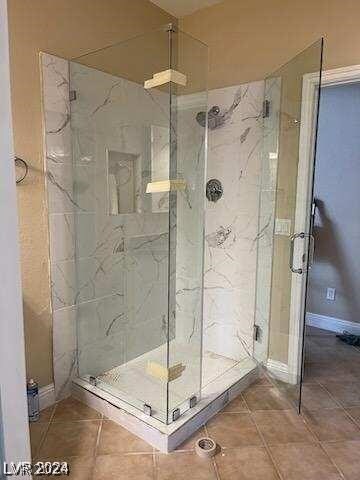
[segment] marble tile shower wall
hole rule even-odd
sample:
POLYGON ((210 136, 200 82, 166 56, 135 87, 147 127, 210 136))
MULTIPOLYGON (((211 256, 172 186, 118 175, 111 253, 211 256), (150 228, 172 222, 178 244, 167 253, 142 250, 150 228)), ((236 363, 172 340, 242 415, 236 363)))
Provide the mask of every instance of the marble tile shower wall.
POLYGON ((257 244, 263 125, 262 110, 264 91, 264 82, 260 81, 247 84, 209 91, 209 108, 217 104, 225 115, 225 123, 221 127, 209 131, 209 141, 207 171, 207 178, 217 178, 222 182, 224 193, 222 198, 215 203, 207 202, 206 216, 204 294, 204 349, 239 361, 253 353, 253 334, 256 282, 257 244))
POLYGON ((66 396, 79 364, 79 373, 96 375, 132 359, 166 342, 167 274, 168 216, 166 212, 152 213, 151 197, 140 196, 140 191, 150 179, 151 169, 150 163, 151 125, 168 127, 167 110, 168 96, 155 91, 149 94, 136 84, 74 63, 43 53, 42 58, 45 132, 46 172, 49 213, 51 276, 52 289, 54 381, 57 398, 66 396), (132 155, 136 162, 137 189, 135 193, 137 213, 129 215, 108 215, 107 170, 109 150, 132 155), (69 98, 70 75, 72 89, 77 90, 77 100, 70 103, 69 98))

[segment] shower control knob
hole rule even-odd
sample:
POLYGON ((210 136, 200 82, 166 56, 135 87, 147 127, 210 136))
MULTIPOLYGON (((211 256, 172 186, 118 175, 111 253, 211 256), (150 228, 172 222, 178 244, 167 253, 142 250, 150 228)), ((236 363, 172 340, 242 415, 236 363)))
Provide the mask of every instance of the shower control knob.
POLYGON ((218 116, 220 113, 220 107, 218 106, 213 106, 209 111, 209 115, 214 116, 218 116))
POLYGON ((216 202, 222 197, 223 193, 223 188, 221 182, 217 179, 211 179, 207 182, 206 187, 206 196, 208 200, 212 202, 216 202))

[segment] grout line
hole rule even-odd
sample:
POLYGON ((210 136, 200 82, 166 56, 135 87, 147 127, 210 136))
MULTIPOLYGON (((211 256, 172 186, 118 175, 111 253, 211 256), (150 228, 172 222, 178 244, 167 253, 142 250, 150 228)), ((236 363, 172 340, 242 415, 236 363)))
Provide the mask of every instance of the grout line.
POLYGON ((156 452, 156 450, 153 446, 152 457, 152 464, 153 476, 154 480, 156 480, 158 476, 157 474, 158 472, 158 466, 157 461, 158 463, 156 452))
POLYGON ((332 458, 327 452, 324 448, 321 442, 318 438, 308 422, 307 421, 305 417, 303 417, 305 423, 308 428, 315 437, 317 440, 317 444, 321 450, 322 450, 325 455, 330 461, 333 466, 334 464, 335 469, 337 470, 341 477, 341 478, 345 478, 342 472, 338 467, 334 460, 332 458))
MULTIPOLYGON (((352 416, 350 412, 349 413, 345 407, 344 409, 345 413, 360 429, 360 420, 357 419, 352 416)), ((348 409, 352 408, 356 408, 356 407, 347 407, 348 409)), ((357 407, 357 409, 358 408, 360 407, 357 407)))
POLYGON ((53 409, 51 416, 50 415, 49 423, 52 423, 53 421, 53 417, 54 419, 56 408, 57 410, 58 403, 55 403, 53 409))
POLYGON ((101 418, 99 424, 96 440, 92 465, 90 476, 90 478, 96 480, 94 479, 95 473, 95 468, 97 455, 99 443, 100 441, 100 437, 102 429, 103 421, 103 416, 101 413, 101 418))
MULTIPOLYGON (((317 436, 315 432, 311 427, 310 422, 307 420, 305 415, 301 415, 307 427, 315 437, 317 441, 317 444, 322 451, 325 455, 330 461, 330 462, 335 468, 339 474, 341 478, 345 479, 345 477, 343 473, 334 460, 328 453, 323 446, 320 439, 317 436)), ((339 408, 327 409, 323 408, 318 410, 324 411, 325 410, 342 410, 346 413, 347 413, 344 408, 340 403, 318 379, 317 381, 318 385, 324 389, 332 400, 334 401, 336 405, 339 405, 339 408)))
MULTIPOLYGON (((151 455, 155 455, 155 452, 153 451, 144 451, 128 452, 124 451, 126 452, 119 452, 118 454, 126 456, 133 456, 142 455, 146 455, 150 456, 151 455)), ((113 453, 108 453, 110 454, 105 453, 101 455, 113 455, 113 453)), ((164 454, 161 452, 159 452, 159 454, 164 454)))
POLYGON ((56 402, 53 407, 53 410, 50 417, 48 423, 47 421, 47 426, 45 429, 40 441, 37 449, 35 458, 39 456, 41 450, 44 444, 51 424, 54 416, 57 405, 56 402))
MULTIPOLYGON (((215 473, 217 480, 221 480, 221 479, 218 467, 216 462, 216 458, 217 454, 215 454, 216 455, 212 458, 212 462, 215 473)), ((205 433, 206 437, 210 437, 209 433, 206 422, 203 426, 205 433)), ((216 445, 219 446, 220 450, 220 451, 218 454, 220 454, 223 448, 219 445, 218 445, 216 441, 216 445)))
POLYGON ((345 410, 344 409, 344 408, 340 401, 333 395, 321 381, 318 381, 319 385, 325 390, 330 397, 338 406, 338 408, 345 410))
POLYGON ((72 419, 74 420, 68 419, 69 420, 52 421, 52 424, 57 424, 72 423, 76 423, 97 422, 101 422, 102 420, 102 418, 94 418, 90 419, 72 419))
MULTIPOLYGON (((336 397, 332 395, 330 391, 327 389, 325 385, 320 384, 328 394, 334 401, 339 407, 338 409, 344 410, 343 411, 347 418, 349 418, 353 424, 354 423, 359 429, 360 427, 360 422, 351 416, 350 411, 349 413, 346 409, 336 397)), ((352 407, 348 407, 346 408, 350 408, 352 407)), ((346 439, 343 440, 346 441, 346 439)))
POLYGON ((100 420, 100 423, 98 429, 96 441, 94 452, 94 457, 98 456, 97 455, 100 440, 101 430, 102 432, 103 420, 103 416, 100 420))
POLYGON ((333 458, 330 455, 323 446, 321 442, 319 442, 319 446, 326 456, 334 466, 336 470, 337 470, 341 477, 341 478, 345 479, 346 478, 344 474, 333 458))
POLYGON ((216 455, 212 458, 212 462, 215 473, 217 480, 221 480, 221 479, 218 467, 216 461, 216 455))
POLYGON ((267 443, 261 431, 260 430, 254 417, 244 396, 244 401, 246 406, 249 410, 251 419, 254 424, 259 436, 260 436, 261 440, 266 451, 272 463, 274 468, 277 473, 280 480, 285 480, 282 475, 280 469, 279 469, 267 443))

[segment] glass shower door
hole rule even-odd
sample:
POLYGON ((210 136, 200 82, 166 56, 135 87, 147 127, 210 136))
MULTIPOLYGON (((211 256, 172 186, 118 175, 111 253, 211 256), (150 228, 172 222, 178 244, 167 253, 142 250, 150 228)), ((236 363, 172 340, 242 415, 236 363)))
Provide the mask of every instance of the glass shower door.
POLYGON ((136 408, 166 423, 168 407, 166 374, 168 366, 169 298, 169 192, 164 190, 153 194, 149 186, 158 181, 169 182, 170 154, 169 144, 170 88, 168 83, 148 89, 146 82, 152 79, 154 74, 168 70, 170 53, 169 33, 165 27, 75 59, 70 65, 71 119, 76 216, 75 235, 76 239, 77 319, 78 374, 81 379, 136 408))
POLYGON ((259 223, 256 307, 254 335, 254 357, 264 369, 271 380, 293 404, 300 408, 302 374, 302 354, 305 310, 304 306, 308 270, 314 245, 310 230, 314 161, 316 141, 318 101, 321 74, 323 41, 319 40, 271 75, 265 79, 264 116, 264 130, 261 181, 259 223))
POLYGON ((171 149, 170 177, 178 182, 178 188, 170 192, 170 210, 169 214, 170 236, 170 255, 169 316, 172 320, 169 336, 169 369, 176 372, 174 378, 171 374, 168 386, 168 423, 200 401, 202 365, 203 279, 205 191, 206 135, 207 129, 196 121, 196 116, 199 111, 207 111, 207 83, 208 49, 206 45, 181 31, 174 31, 171 36, 171 68, 186 76, 184 84, 171 83, 170 141, 171 149))
POLYGON ((199 399, 201 388, 201 359, 205 143, 206 129, 196 123, 196 111, 207 111, 206 96, 207 47, 168 25, 160 29, 83 56, 70 62, 71 120, 76 219, 75 224, 76 255, 75 268, 76 281, 78 377, 164 423, 169 423, 190 406, 190 398, 199 399))

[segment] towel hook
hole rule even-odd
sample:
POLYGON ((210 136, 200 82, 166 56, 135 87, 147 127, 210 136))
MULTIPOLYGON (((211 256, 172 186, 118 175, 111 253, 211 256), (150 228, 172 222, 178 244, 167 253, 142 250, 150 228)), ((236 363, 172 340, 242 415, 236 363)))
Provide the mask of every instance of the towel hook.
POLYGON ((18 184, 22 182, 24 180, 28 173, 29 168, 27 162, 21 158, 16 156, 15 157, 15 165, 19 167, 23 170, 22 175, 16 178, 16 184, 18 184))

